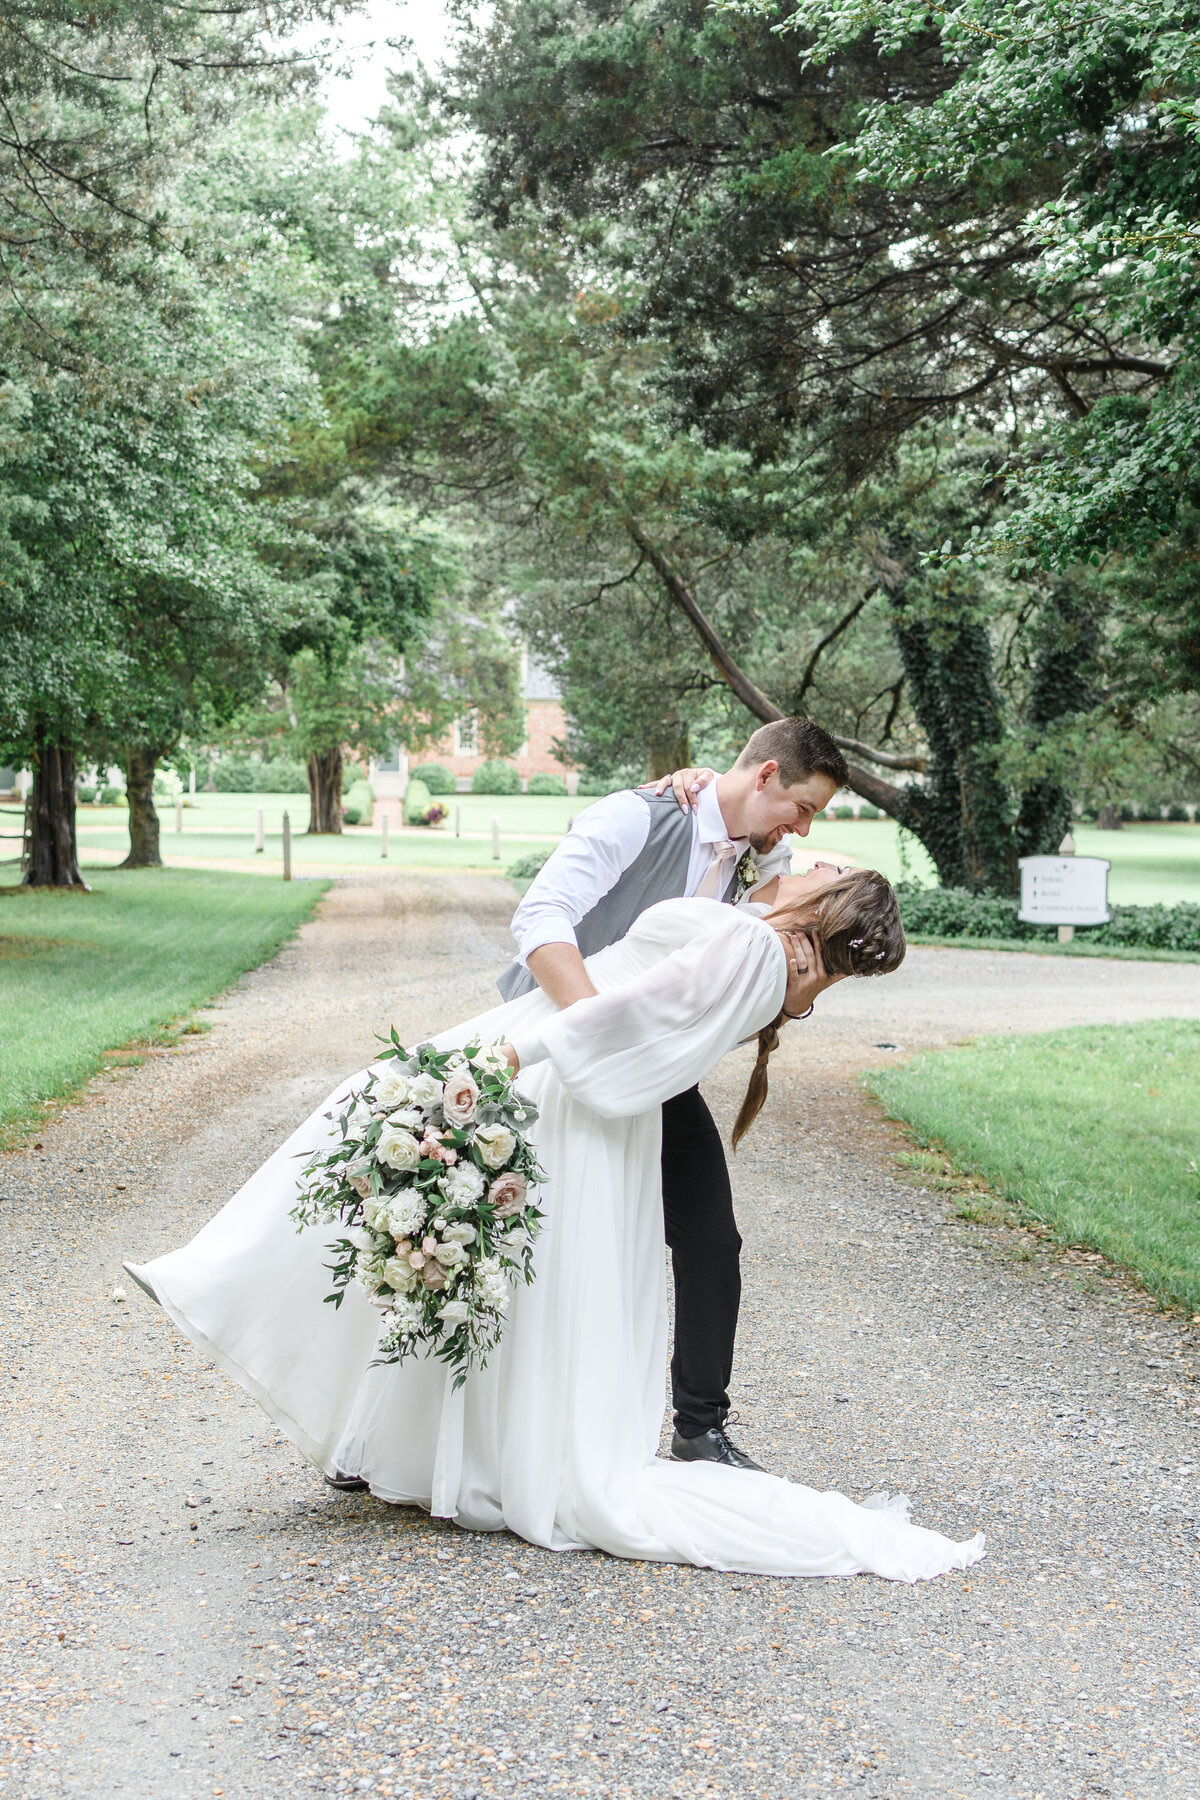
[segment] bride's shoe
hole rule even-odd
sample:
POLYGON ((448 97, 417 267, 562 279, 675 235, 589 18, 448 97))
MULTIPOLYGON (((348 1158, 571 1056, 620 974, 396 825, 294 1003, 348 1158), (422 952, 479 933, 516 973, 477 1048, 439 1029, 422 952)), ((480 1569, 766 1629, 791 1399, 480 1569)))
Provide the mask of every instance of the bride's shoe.
POLYGON ((673 1435, 670 1458, 682 1462, 708 1461, 755 1472, 767 1472, 732 1442, 723 1427, 715 1427, 696 1437, 686 1439, 677 1430, 673 1435))
POLYGON ((339 1470, 332 1474, 324 1474, 324 1481, 330 1487, 339 1491, 365 1491, 369 1489, 369 1483, 359 1476, 347 1474, 339 1470))

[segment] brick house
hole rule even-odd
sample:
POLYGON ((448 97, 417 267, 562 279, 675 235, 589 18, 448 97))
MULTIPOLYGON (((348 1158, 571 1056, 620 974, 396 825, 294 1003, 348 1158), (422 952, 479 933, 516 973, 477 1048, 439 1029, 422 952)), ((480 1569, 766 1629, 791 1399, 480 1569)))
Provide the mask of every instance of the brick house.
MULTIPOLYGON (((552 677, 522 649, 521 677, 525 714, 525 738, 515 756, 510 759, 525 784, 534 773, 551 773, 563 776, 571 793, 577 788, 578 774, 555 756, 551 745, 565 736, 566 720, 559 691, 552 677)), ((474 715, 456 722, 447 736, 436 745, 412 757, 400 746, 371 764, 370 777, 377 796, 403 795, 411 763, 436 762, 453 771, 461 791, 468 791, 472 774, 486 759, 478 745, 474 715)))

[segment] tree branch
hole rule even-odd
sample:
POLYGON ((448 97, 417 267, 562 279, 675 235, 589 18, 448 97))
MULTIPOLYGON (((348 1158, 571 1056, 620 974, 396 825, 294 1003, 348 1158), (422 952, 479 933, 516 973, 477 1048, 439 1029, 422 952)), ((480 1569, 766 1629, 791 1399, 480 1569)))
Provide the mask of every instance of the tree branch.
POLYGON ((850 610, 817 644, 811 654, 795 696, 794 711, 802 710, 806 696, 814 678, 818 662, 823 652, 844 632, 863 609, 875 590, 871 588, 855 604, 850 610))
POLYGON ((927 767, 927 757, 918 753, 894 753, 875 748, 855 739, 834 735, 834 740, 840 748, 861 756, 884 767, 902 771, 924 772, 927 767))
MULTIPOLYGON (((739 667, 676 569, 631 514, 625 514, 625 526, 632 539, 661 579, 669 597, 692 625, 723 681, 755 717, 768 724, 786 716, 739 667)), ((848 784, 852 791, 896 817, 904 802, 904 790, 853 764, 848 766, 848 784)), ((887 765, 907 769, 924 769, 924 758, 900 758, 888 752, 878 752, 853 740, 834 738, 835 743, 887 765)))

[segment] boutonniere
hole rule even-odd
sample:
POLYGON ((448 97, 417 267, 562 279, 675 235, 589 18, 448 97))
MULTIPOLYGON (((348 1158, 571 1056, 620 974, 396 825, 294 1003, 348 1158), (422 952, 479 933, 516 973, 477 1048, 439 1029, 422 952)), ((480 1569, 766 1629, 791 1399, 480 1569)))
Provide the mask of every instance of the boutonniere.
POLYGON ((758 884, 760 877, 754 848, 748 848, 741 857, 736 867, 737 887, 735 900, 740 901, 744 895, 758 884))

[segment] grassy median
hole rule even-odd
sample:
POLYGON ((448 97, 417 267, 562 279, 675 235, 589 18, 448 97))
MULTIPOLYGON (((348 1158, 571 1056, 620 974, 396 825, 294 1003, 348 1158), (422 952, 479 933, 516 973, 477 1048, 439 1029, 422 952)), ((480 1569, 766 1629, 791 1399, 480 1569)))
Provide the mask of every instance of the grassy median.
POLYGON ((1165 1020, 1123 1026, 1074 1029, 1038 1036, 985 1040, 962 1050, 928 1054, 864 1078, 889 1115, 906 1123, 920 1145, 943 1148, 961 1170, 981 1176, 1026 1216, 1046 1227, 1058 1242, 1096 1250, 1133 1273, 1156 1299, 1200 1310, 1200 1021, 1165 1020))
POLYGON ((193 1009, 214 997, 239 975, 267 960, 311 913, 328 883, 315 881, 287 884, 234 874, 176 870, 124 872, 88 870, 93 892, 0 888, 0 1148, 14 1144, 44 1115, 44 1103, 69 1095, 101 1067, 105 1052, 133 1043, 163 1041, 178 1029, 193 1009))

